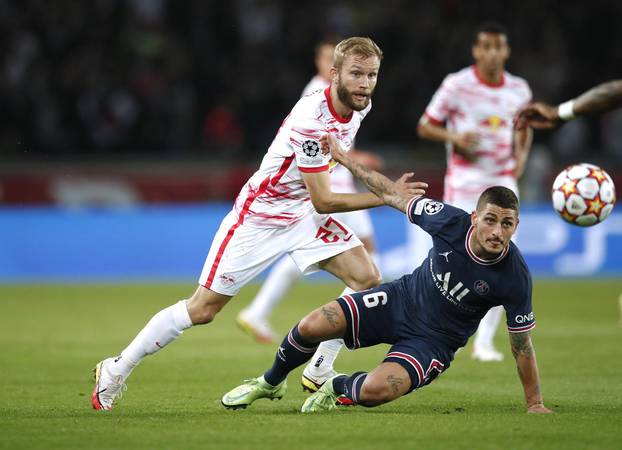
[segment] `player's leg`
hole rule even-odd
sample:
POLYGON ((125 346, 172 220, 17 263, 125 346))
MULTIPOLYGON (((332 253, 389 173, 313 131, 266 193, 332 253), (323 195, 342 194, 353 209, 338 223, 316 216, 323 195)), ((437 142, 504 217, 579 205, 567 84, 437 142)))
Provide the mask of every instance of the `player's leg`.
MULTIPOLYGON (((377 286, 381 281, 379 272, 368 253, 360 245, 320 263, 320 267, 342 280, 347 286, 341 295, 347 294, 368 289, 377 286)), ((318 389, 326 380, 334 375, 334 362, 343 346, 343 341, 338 339, 321 343, 312 359, 303 372, 301 381, 303 388, 312 392, 318 389)))
POLYGON ((314 394, 305 401, 301 409, 302 412, 316 412, 335 409, 338 396, 344 396, 356 404, 369 407, 377 406, 394 400, 410 392, 412 383, 408 372, 400 363, 390 362, 384 362, 370 372, 356 372, 350 376, 344 375, 337 375, 329 380, 314 394))
POLYGON ((372 221, 368 210, 361 210, 342 213, 332 214, 333 217, 348 226, 361 241, 365 249, 378 269, 380 270, 374 237, 374 230, 372 221))
POLYGON ((346 320, 342 309, 335 300, 309 313, 289 332, 278 347, 272 367, 261 376, 249 380, 225 394, 220 402, 227 408, 244 408, 260 398, 279 399, 286 393, 286 377, 293 370, 309 360, 321 341, 343 336, 347 328, 346 320))
MULTIPOLYGON (((369 407, 377 406, 394 400, 430 383, 449 367, 453 356, 453 351, 440 343, 433 344, 429 341, 416 336, 412 335, 408 337, 401 337, 397 344, 393 345, 381 365, 369 373, 357 372, 350 376, 338 375, 328 381, 314 394, 307 399, 302 408, 302 412, 312 412, 335 409, 335 398, 341 395, 349 399, 354 403, 369 407)), ((370 338, 368 327, 374 327, 373 323, 366 322, 361 324, 363 328, 360 334, 360 339, 362 344, 370 338)), ((399 320, 392 320, 393 325, 399 328, 399 320)), ((386 298, 390 301, 396 298, 389 294, 386 298)), ((347 339, 349 331, 345 331, 347 339)), ((380 328, 376 332, 383 332, 380 328)))
POLYGON ((473 359, 481 361, 502 361, 504 357, 502 353, 495 349, 493 342, 495 334, 503 314, 503 306, 497 306, 490 309, 481 321, 474 339, 472 352, 471 355, 473 359))
POLYGON ((194 325, 209 323, 233 296, 251 279, 276 259, 279 255, 278 238, 275 242, 270 242, 273 232, 269 230, 257 230, 241 226, 234 214, 230 213, 223 220, 214 238, 199 280, 199 287, 189 299, 178 302, 160 311, 152 318, 118 357, 105 359, 96 365, 95 372, 95 386, 92 397, 92 404, 95 409, 110 410, 124 387, 125 382, 135 367, 145 356, 156 353, 180 336, 184 330, 194 325), (246 249, 243 253, 239 251, 240 247, 246 249))
POLYGON ((271 343, 275 341, 275 334, 270 325, 268 319, 271 313, 280 302, 293 283, 303 276, 300 270, 289 256, 284 256, 273 266, 260 290, 249 306, 241 311, 236 318, 238 325, 245 331, 254 337, 258 342, 265 343, 271 343))
POLYGON ((232 297, 216 293, 199 285, 196 292, 187 300, 182 300, 156 313, 138 334, 122 352, 119 356, 105 359, 97 364, 95 370, 95 387, 92 397, 92 404, 95 409, 108 410, 112 408, 115 400, 125 388, 124 383, 134 369, 146 356, 156 353, 179 337, 185 330, 193 325, 209 323, 232 297))

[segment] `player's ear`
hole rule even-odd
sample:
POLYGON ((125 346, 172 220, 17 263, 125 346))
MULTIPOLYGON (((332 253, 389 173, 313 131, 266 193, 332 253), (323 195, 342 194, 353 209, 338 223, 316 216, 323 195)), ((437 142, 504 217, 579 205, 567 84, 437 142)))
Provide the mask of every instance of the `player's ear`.
POLYGON ((477 219, 477 210, 474 210, 471 214, 471 225, 474 226, 476 225, 477 219))
POLYGON ((511 54, 511 48, 508 43, 508 45, 506 45, 506 51, 505 60, 509 59, 509 58, 511 54))
POLYGON ((337 80, 338 73, 338 69, 334 66, 333 65, 330 69, 330 75, 333 83, 335 83, 337 80))

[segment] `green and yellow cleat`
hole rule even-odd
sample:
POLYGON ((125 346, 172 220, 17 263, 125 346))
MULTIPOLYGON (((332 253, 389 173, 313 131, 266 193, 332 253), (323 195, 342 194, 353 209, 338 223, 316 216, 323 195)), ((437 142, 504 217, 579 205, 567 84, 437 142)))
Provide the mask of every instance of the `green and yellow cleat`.
POLYGON ((279 400, 287 393, 287 381, 285 380, 277 386, 271 386, 261 377, 245 380, 244 384, 237 387, 227 393, 222 397, 221 402, 224 407, 228 409, 244 409, 258 399, 265 398, 272 400, 279 400))
POLYGON ((336 377, 344 374, 336 374, 336 375, 327 380, 322 385, 314 394, 310 395, 302 405, 301 412, 306 413, 319 412, 332 410, 337 408, 339 395, 334 392, 332 380, 336 377))

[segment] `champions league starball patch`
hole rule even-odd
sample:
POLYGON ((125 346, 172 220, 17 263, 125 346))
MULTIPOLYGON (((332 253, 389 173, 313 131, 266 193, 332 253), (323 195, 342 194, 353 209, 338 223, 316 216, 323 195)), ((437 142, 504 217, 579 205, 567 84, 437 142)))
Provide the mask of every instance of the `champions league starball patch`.
POLYGON ((434 215, 438 213, 444 208, 444 204, 442 202, 432 201, 428 201, 430 202, 426 202, 424 208, 424 212, 428 215, 434 215))
POLYGON ((303 141, 302 148, 303 152, 309 157, 313 157, 317 156, 320 152, 320 147, 318 141, 308 140, 304 142, 303 141))

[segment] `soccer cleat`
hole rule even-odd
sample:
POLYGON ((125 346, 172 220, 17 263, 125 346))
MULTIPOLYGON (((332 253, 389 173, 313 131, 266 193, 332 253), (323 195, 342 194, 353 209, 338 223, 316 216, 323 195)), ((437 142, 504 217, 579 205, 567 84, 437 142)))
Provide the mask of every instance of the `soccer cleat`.
POLYGON ((221 402, 224 407, 228 409, 244 409, 258 399, 263 398, 267 398, 271 400, 279 400, 287 393, 287 384, 286 380, 274 387, 265 382, 262 375, 261 377, 245 380, 244 384, 237 387, 227 393, 222 397, 221 402))
POLYGON ((344 374, 337 374, 325 381, 318 390, 306 399, 301 408, 301 412, 308 413, 326 411, 332 410, 337 408, 338 400, 339 395, 334 390, 332 380, 336 377, 344 374))
MULTIPOLYGON (((312 394, 318 391, 325 382, 330 378, 332 378, 337 375, 337 372, 332 369, 322 376, 315 376, 310 373, 306 367, 301 378, 301 383, 303 391, 308 392, 312 394)), ((354 402, 350 399, 342 395, 337 397, 336 404, 339 406, 354 406, 354 402)))
POLYGON ((277 338, 275 333, 267 322, 250 318, 244 311, 243 311, 238 314, 236 321, 237 325, 244 331, 253 337, 258 343, 271 344, 275 343, 277 338))
POLYGON ((304 370, 301 379, 302 390, 310 393, 314 393, 318 391, 325 382, 329 379, 333 377, 337 374, 332 368, 324 374, 318 376, 310 373, 307 366, 304 370))
POLYGON ((112 409, 116 400, 121 398, 127 387, 124 382, 122 375, 114 375, 109 372, 108 367, 114 360, 114 358, 107 358, 97 364, 93 370, 95 378, 95 387, 92 394, 91 399, 93 409, 107 411, 112 409))
POLYGON ((474 346, 471 353, 471 359, 484 362, 498 362, 504 360, 504 355, 491 346, 474 346))

